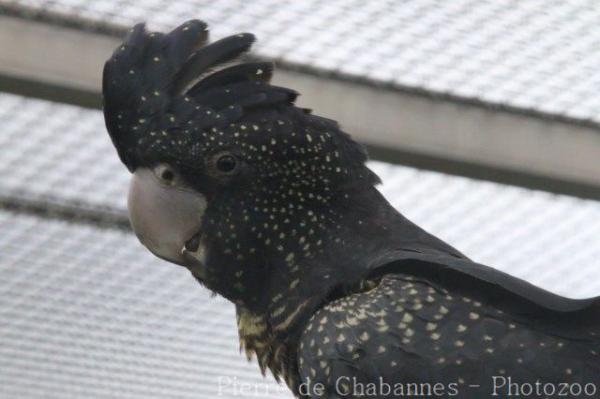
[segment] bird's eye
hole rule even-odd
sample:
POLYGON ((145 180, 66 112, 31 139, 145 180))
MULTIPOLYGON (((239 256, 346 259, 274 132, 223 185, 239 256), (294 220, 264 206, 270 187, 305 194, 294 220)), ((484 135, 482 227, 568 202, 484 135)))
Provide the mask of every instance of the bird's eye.
POLYGON ((175 182, 176 178, 176 173, 170 166, 162 164, 157 166, 154 170, 155 174, 163 183, 168 184, 172 184, 175 182))
POLYGON ((165 169, 167 170, 162 171, 161 175, 161 179, 166 180, 164 181, 171 182, 174 178, 174 174, 171 170, 165 169))
POLYGON ((216 160, 216 167, 219 172, 226 174, 230 174, 234 173, 237 167, 237 159, 233 155, 229 154, 223 154, 218 156, 216 160))

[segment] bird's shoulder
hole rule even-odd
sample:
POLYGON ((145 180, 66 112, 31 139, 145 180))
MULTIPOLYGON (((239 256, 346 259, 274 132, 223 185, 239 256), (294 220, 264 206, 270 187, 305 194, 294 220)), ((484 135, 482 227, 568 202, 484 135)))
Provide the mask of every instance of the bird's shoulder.
POLYGON ((461 348, 471 335, 495 328, 503 330, 511 327, 506 321, 501 311, 494 311, 475 299, 459 295, 425 280, 407 274, 396 273, 385 275, 369 284, 367 289, 335 300, 327 304, 314 314, 307 324, 299 344, 299 366, 302 377, 328 381, 333 376, 362 374, 361 378, 369 380, 379 375, 385 375, 385 370, 396 369, 399 374, 421 380, 425 375, 414 375, 415 370, 429 370, 432 364, 443 365, 447 360, 443 358, 451 353, 446 346, 461 348), (410 364, 411 371, 401 369, 410 364), (422 367, 414 367, 420 363, 422 367))
POLYGON ((551 378, 569 378, 569 372, 596 363, 600 345, 595 336, 581 337, 575 342, 564 336, 545 330, 545 326, 536 325, 526 318, 517 318, 481 298, 468 296, 458 291, 439 286, 434 282, 408 274, 395 273, 382 276, 372 288, 343 297, 329 303, 316 312, 306 325, 298 346, 298 364, 301 381, 321 382, 328 391, 344 390, 342 385, 356 381, 377 381, 381 378, 388 381, 423 382, 465 385, 491 375, 501 375, 517 368, 521 376, 545 375, 551 378))

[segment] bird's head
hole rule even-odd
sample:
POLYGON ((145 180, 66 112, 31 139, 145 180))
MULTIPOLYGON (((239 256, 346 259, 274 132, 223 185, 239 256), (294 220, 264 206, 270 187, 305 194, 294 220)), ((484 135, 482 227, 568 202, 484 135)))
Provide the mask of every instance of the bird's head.
POLYGON ((351 206, 348 193, 375 185, 379 179, 365 166, 366 152, 339 128, 334 121, 312 115, 309 111, 295 106, 296 92, 269 84, 273 65, 262 62, 231 62, 249 49, 255 38, 249 34, 238 34, 207 45, 207 25, 193 19, 167 34, 147 32, 142 24, 135 26, 105 65, 103 87, 106 126, 121 159, 132 173, 128 205, 131 224, 140 241, 157 256, 187 267, 210 288, 235 301, 252 292, 264 290, 265 277, 273 268, 286 269, 290 275, 303 273, 299 261, 320 256, 339 242, 347 223, 345 209, 351 206))

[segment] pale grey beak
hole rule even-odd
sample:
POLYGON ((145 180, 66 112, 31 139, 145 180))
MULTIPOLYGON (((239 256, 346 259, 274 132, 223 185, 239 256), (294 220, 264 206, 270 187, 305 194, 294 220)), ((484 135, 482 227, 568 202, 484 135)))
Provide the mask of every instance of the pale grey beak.
MULTIPOLYGON (((206 208, 206 199, 202 194, 187 187, 175 184, 169 184, 160 180, 152 170, 145 168, 140 168, 134 173, 130 185, 128 199, 128 208, 130 221, 133 229, 141 243, 157 256, 171 262, 184 266, 189 267, 190 257, 190 252, 185 250, 186 243, 192 239, 199 240, 202 217, 206 208)), ((199 247, 194 249, 200 251, 199 247)))

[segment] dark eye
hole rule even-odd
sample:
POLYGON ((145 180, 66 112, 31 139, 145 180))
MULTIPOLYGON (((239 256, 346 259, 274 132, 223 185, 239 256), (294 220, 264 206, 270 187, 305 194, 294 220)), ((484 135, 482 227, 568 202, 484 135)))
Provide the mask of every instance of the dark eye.
POLYGON ((175 177, 173 171, 169 170, 170 169, 166 169, 161 172, 161 178, 166 181, 169 182, 171 182, 174 178, 175 177))
POLYGON ((216 161, 216 168, 221 172, 227 174, 231 174, 236 170, 237 166, 237 159, 233 155, 229 154, 223 154, 218 157, 216 161))

